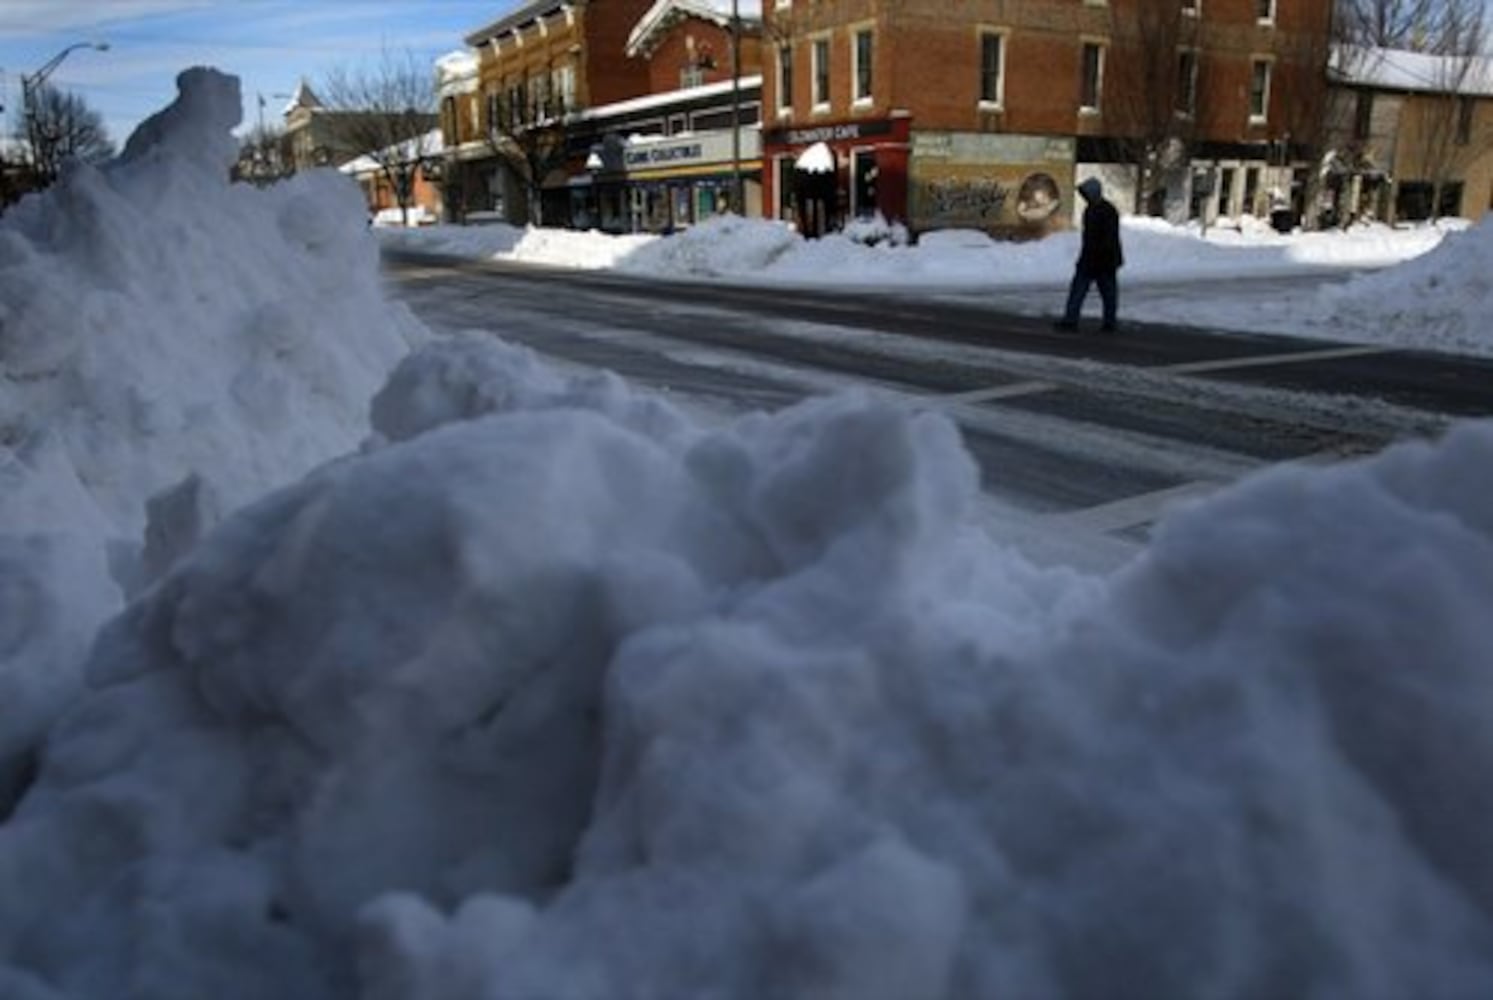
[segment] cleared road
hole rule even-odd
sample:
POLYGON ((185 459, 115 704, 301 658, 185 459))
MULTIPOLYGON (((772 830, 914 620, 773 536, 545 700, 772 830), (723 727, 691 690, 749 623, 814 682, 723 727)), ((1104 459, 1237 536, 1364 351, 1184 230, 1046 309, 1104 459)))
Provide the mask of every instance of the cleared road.
POLYGON ((966 298, 917 298, 902 294, 824 292, 638 279, 618 275, 385 252, 385 270, 393 291, 435 330, 487 329, 568 364, 609 369, 698 409, 721 414, 783 406, 810 395, 855 385, 898 396, 914 406, 942 411, 959 423, 992 495, 1025 511, 1120 537, 1140 539, 1161 508, 1179 498, 1199 495, 1264 465, 1293 460, 1323 461, 1376 451, 1394 440, 1438 434, 1452 419, 1493 415, 1493 363, 1443 355, 1270 336, 1209 334, 1175 327, 1128 325, 1118 337, 1053 331, 1046 320, 1006 313, 966 298))

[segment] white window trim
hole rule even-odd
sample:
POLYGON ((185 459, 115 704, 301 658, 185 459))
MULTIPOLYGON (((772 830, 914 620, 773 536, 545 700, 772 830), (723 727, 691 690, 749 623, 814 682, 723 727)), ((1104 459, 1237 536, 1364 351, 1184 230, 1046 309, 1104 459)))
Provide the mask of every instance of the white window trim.
POLYGON ((1009 29, 983 25, 977 25, 976 32, 978 71, 982 80, 984 70, 983 61, 984 41, 987 36, 998 36, 1001 40, 1001 55, 1000 70, 997 80, 997 96, 995 102, 982 98, 977 98, 977 107, 979 111, 1001 112, 1005 109, 1004 96, 1010 47, 1009 43, 1010 33, 1009 29))
MULTIPOLYGON (((827 53, 832 49, 832 37, 827 33, 809 37, 808 42, 810 49, 810 69, 809 92, 811 111, 815 114, 824 114, 830 112, 832 105, 832 93, 826 93, 823 101, 819 100, 816 92, 820 76, 819 67, 820 42, 824 44, 827 53)), ((826 90, 832 92, 832 79, 826 73, 826 90)))
MULTIPOLYGON (((1079 115, 1088 117, 1101 115, 1104 97, 1108 42, 1099 38, 1080 38, 1080 82, 1082 82, 1082 61, 1084 49, 1091 45, 1096 46, 1099 50, 1099 61, 1095 91, 1096 104, 1079 104, 1079 115)), ((1079 101, 1082 102, 1082 94, 1079 101)))
POLYGON ((873 21, 850 26, 851 86, 852 107, 859 108, 871 107, 874 102, 876 34, 873 21), (857 93, 859 82, 859 37, 863 34, 871 35, 872 61, 872 82, 871 93, 862 95, 857 93))
POLYGON ((1248 121, 1251 126, 1263 125, 1268 123, 1273 83, 1274 60, 1272 56, 1262 55, 1251 56, 1250 66, 1251 72, 1249 89, 1248 93, 1252 103, 1254 71, 1257 65, 1262 64, 1266 66, 1265 86, 1263 96, 1263 113, 1256 114, 1252 105, 1248 109, 1249 114, 1248 121))
POLYGON ((1202 6, 1203 0, 1192 0, 1191 6, 1184 5, 1181 9, 1181 13, 1185 16, 1190 17, 1200 18, 1202 14, 1202 6))
POLYGON ((1258 18, 1257 23, 1261 25, 1275 25, 1278 13, 1278 0, 1269 0, 1269 12, 1267 16, 1258 18))

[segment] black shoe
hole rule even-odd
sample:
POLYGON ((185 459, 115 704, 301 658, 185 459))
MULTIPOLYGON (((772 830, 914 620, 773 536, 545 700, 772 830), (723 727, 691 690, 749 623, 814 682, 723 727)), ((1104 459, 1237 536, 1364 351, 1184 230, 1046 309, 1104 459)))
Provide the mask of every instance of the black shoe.
POLYGON ((1054 330, 1067 331, 1075 331, 1078 327, 1078 323, 1064 319, 1060 319, 1053 322, 1052 326, 1054 330))

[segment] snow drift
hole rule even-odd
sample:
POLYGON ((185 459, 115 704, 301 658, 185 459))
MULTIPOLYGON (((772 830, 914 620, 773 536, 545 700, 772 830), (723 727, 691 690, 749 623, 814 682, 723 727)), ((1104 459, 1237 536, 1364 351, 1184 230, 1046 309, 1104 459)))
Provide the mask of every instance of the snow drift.
POLYGON ((99 621, 122 606, 122 595, 160 571, 217 516, 355 446, 367 432, 366 401, 423 329, 402 307, 390 307, 378 286, 376 245, 366 232, 357 188, 332 172, 310 172, 267 191, 228 183, 240 107, 237 79, 199 68, 181 75, 179 101, 139 126, 119 159, 102 167, 76 166, 48 192, 28 197, 0 219, 0 566, 0 784, 41 721, 77 682, 76 665, 99 621), (145 538, 149 498, 172 488, 160 501, 172 527, 145 538))

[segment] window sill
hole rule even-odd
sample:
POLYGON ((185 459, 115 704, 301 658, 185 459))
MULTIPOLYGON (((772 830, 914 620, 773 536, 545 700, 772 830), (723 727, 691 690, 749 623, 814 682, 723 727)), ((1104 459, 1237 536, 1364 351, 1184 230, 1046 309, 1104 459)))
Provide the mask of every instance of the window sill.
POLYGON ((829 114, 831 110, 831 104, 814 104, 811 109, 811 114, 815 116, 824 116, 829 114))
POLYGON ((977 111, 984 113, 1004 113, 1004 106, 1003 102, 991 101, 982 101, 977 102, 977 111))
POLYGON ((1081 106, 1078 110, 1079 117, 1090 118, 1096 118, 1100 116, 1101 112, 1100 108, 1092 106, 1081 106))

